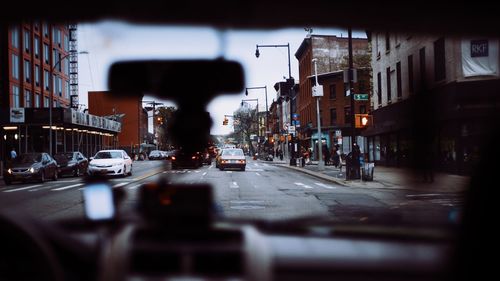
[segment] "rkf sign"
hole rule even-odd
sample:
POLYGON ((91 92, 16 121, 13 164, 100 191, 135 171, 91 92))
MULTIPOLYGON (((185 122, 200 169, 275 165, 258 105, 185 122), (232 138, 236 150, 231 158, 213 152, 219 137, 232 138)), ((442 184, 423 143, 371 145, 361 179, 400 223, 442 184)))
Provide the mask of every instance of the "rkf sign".
POLYGON ((489 53, 488 40, 471 40, 471 57, 488 57, 489 53))

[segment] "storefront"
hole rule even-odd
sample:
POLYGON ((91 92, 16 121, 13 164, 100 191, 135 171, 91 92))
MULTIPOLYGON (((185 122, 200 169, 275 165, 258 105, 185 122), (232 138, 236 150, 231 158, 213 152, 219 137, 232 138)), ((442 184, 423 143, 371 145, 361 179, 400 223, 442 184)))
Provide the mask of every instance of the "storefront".
POLYGON ((12 108, 8 110, 0 110, 0 141, 1 153, 0 155, 2 162, 8 158, 9 151, 14 148, 17 153, 42 152, 49 152, 52 138, 52 149, 53 154, 60 152, 79 151, 88 157, 94 155, 98 150, 112 148, 116 148, 116 136, 121 130, 121 123, 101 117, 80 112, 67 108, 56 108, 52 109, 52 122, 50 122, 50 113, 48 108, 12 108))

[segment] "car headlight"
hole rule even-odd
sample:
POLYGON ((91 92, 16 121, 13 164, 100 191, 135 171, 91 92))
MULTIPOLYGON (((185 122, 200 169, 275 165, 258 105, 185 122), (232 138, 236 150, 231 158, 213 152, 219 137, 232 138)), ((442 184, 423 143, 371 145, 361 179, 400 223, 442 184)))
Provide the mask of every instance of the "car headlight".
POLYGON ((35 173, 36 170, 32 167, 29 169, 30 174, 31 173, 35 173))
POLYGON ((12 170, 10 168, 6 171, 10 174, 12 174, 12 170))

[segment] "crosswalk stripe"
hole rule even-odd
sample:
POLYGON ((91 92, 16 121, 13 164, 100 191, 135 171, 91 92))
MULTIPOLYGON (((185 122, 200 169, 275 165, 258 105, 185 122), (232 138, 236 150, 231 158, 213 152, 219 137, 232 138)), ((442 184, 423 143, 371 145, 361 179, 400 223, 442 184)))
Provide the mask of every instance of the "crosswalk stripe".
POLYGON ((2 192, 13 192, 17 191, 24 190, 36 187, 43 186, 40 184, 36 185, 34 185, 20 188, 12 189, 4 191, 2 192))
POLYGON ((51 189, 53 191, 59 191, 69 189, 75 187, 77 187, 83 185, 83 183, 79 183, 77 184, 71 185, 59 188, 51 189))
POLYGON ((293 183, 299 186, 303 186, 303 187, 308 189, 312 189, 313 187, 310 186, 299 182, 297 182, 293 183))

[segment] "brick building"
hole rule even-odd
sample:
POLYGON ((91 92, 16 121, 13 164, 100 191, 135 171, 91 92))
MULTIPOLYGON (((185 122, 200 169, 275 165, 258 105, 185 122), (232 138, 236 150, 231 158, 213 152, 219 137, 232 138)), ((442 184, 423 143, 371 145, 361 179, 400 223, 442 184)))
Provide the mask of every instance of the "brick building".
POLYGON ((111 95, 109 91, 90 91, 88 95, 89 113, 104 116, 122 116, 120 120, 122 124, 122 130, 117 136, 117 146, 120 148, 125 150, 129 153, 137 153, 142 151, 145 145, 150 139, 148 132, 148 114, 142 105, 142 98, 138 97, 116 98, 116 96, 111 95))

